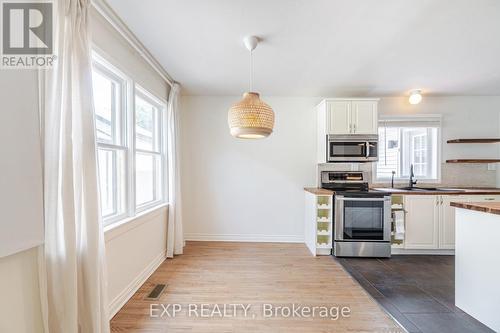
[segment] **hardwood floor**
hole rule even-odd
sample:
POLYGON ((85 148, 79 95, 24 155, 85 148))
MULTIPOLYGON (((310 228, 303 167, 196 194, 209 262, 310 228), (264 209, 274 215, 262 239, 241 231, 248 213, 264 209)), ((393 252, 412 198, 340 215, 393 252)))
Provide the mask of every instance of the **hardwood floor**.
MULTIPOLYGON (((305 333, 334 332, 404 332, 338 263, 330 256, 312 257, 303 244, 205 242, 188 242, 184 255, 165 261, 111 321, 112 332, 269 332, 305 333), (270 316, 269 306, 290 308, 294 304, 303 308, 316 306, 342 310, 344 306, 350 308, 350 315, 344 310, 345 317, 339 315, 337 321, 335 310, 325 319, 317 309, 314 316, 305 312, 300 312, 294 316, 283 310, 280 316, 270 316), (250 306, 247 314, 240 308, 235 317, 231 307, 222 318, 217 311, 214 317, 201 318, 202 312, 200 306, 207 303, 208 315, 215 310, 215 303, 222 309, 223 304, 242 304, 250 306), (166 291, 157 301, 145 300, 146 295, 159 283, 167 285, 166 291), (161 316, 162 308, 155 304, 180 304, 180 310, 175 317, 161 316), (196 305, 197 312, 189 311, 190 303, 192 311, 196 305)), ((174 314, 171 307, 168 314, 174 314)))
POLYGON ((385 259, 345 258, 336 258, 360 284, 369 293, 410 333, 478 333, 483 332, 488 333, 493 331, 456 307, 454 303, 454 256, 420 256, 400 255, 385 259))

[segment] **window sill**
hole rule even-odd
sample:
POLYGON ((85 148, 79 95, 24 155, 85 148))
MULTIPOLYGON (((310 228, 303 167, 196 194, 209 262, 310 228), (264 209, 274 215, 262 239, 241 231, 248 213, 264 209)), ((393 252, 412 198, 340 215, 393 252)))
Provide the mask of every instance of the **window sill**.
POLYGON ((124 219, 114 222, 104 227, 104 233, 106 242, 124 233, 137 227, 150 220, 154 217, 160 214, 163 209, 168 208, 169 203, 163 203, 161 204, 146 210, 142 211, 136 215, 132 217, 128 217, 124 219))

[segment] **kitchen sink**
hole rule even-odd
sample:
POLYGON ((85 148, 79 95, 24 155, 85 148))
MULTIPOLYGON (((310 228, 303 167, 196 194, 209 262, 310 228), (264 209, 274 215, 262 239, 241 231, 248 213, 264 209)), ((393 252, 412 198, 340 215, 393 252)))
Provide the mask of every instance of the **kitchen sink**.
POLYGON ((465 192, 465 190, 461 189, 448 188, 432 187, 401 187, 397 188, 394 188, 398 190, 409 191, 428 191, 445 192, 447 191, 452 192, 465 192))

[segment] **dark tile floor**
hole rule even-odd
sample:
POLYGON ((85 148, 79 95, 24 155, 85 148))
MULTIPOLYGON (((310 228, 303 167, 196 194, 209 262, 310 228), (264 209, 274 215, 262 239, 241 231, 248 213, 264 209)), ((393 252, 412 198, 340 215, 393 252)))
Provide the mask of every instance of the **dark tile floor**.
POLYGON ((387 259, 349 258, 335 258, 360 284, 373 297, 409 332, 434 333, 457 333, 468 332, 475 333, 494 332, 470 316, 454 306, 454 256, 418 256, 400 255, 387 259))

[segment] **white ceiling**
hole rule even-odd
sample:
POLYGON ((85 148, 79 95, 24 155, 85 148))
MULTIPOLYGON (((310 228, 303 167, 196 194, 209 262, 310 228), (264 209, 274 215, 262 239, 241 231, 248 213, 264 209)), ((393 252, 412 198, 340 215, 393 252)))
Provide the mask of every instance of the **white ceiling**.
POLYGON ((500 0, 245 0, 108 0, 110 4, 170 74, 184 86, 184 94, 197 95, 237 95, 248 89, 249 73, 249 56, 241 41, 244 36, 254 34, 264 39, 254 52, 254 89, 265 95, 296 96, 376 96, 403 95, 413 88, 422 88, 425 93, 439 95, 500 95, 500 0))

